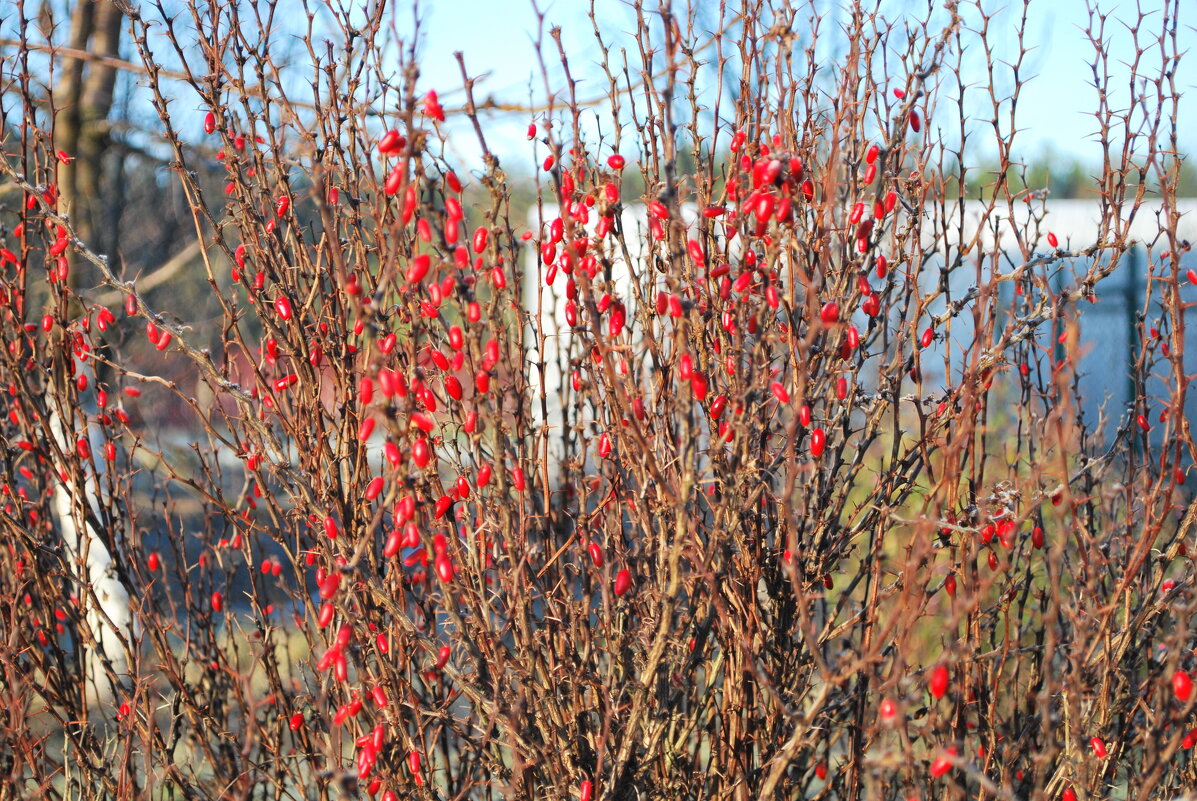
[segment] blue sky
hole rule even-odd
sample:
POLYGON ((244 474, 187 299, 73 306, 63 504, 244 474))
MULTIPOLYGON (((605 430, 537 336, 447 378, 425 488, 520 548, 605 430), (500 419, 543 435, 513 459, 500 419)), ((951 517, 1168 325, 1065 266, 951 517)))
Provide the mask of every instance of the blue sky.
MULTIPOLYGON (((1031 49, 1023 63, 1024 84, 1019 103, 1019 153, 1030 156, 1049 149, 1094 164, 1101 152, 1090 134, 1097 128, 1092 113, 1096 100, 1090 63, 1094 50, 1082 29, 1087 19, 1085 0, 1032 0, 1026 27, 1026 45, 1031 49)), ((447 107, 461 96, 451 90, 460 87, 460 74, 452 52, 462 50, 471 73, 488 75, 477 84, 476 94, 518 103, 527 101, 530 81, 538 102, 544 96, 532 40, 536 29, 536 17, 529 0, 432 0, 423 4, 422 86, 439 88, 447 107)), ((576 78, 581 78, 580 93, 586 97, 602 91, 595 65, 597 46, 587 18, 588 0, 559 0, 541 3, 548 25, 559 24, 576 78)), ((988 38, 998 58, 1012 59, 1017 53, 1017 34, 1023 9, 1021 3, 984 2, 987 13, 994 13, 988 38)), ((1133 9, 1105 0, 1100 7, 1113 11, 1107 25, 1112 70, 1124 70, 1119 62, 1131 58, 1130 34, 1125 24, 1133 21, 1133 9)), ((529 118, 522 114, 496 114, 489 117, 487 129, 497 152, 522 145, 516 153, 527 153, 524 132, 529 118)), ((614 46, 635 47, 630 35, 632 16, 623 0, 597 0, 598 13, 614 46)), ((1177 89, 1183 93, 1197 88, 1197 54, 1191 55, 1177 73, 1177 89)), ((882 0, 882 13, 895 20, 903 19, 902 8, 918 10, 918 3, 882 0)), ((1181 141, 1183 149, 1197 121, 1192 110, 1182 106, 1181 141)), ((396 26, 402 36, 411 32, 410 7, 397 5, 396 26)), ((985 79, 975 37, 969 57, 975 82, 985 79)), ((1159 30, 1161 0, 1144 0, 1143 7, 1157 10, 1143 29, 1159 30)), ((828 12, 823 34, 837 30, 826 23, 835 18, 835 4, 815 0, 819 8, 828 12)), ((1182 15, 1181 46, 1192 33, 1197 14, 1189 21, 1182 15)), ((461 157, 473 156, 468 136, 461 143, 461 157)), ((551 40, 546 57, 551 66, 557 64, 551 40)), ((1009 70, 1002 79, 1007 90, 1014 84, 1009 70)), ((977 112, 989 112, 989 105, 977 105, 977 112)), ((1158 49, 1144 57, 1158 59, 1158 49)), ((1118 83, 1125 93, 1125 79, 1118 83)))

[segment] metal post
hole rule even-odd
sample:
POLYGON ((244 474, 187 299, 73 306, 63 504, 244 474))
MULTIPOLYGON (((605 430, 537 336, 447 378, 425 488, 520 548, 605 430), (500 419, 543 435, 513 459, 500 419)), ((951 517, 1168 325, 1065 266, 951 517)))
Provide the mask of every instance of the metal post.
POLYGON ((1127 341, 1127 361, 1125 367, 1127 386, 1127 395, 1124 408, 1133 404, 1137 395, 1138 382, 1133 366, 1136 362, 1138 346, 1137 311, 1140 302, 1139 295, 1141 256, 1138 246, 1134 246, 1127 252, 1129 275, 1124 282, 1124 301, 1126 305, 1127 341))

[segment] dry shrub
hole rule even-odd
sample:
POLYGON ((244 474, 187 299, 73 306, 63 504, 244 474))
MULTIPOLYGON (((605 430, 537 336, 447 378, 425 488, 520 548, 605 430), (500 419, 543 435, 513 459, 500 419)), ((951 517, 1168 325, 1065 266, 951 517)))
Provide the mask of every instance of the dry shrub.
POLYGON ((569 77, 547 106, 526 110, 535 179, 509 178, 461 55, 462 92, 421 82, 416 48, 392 45, 392 17, 381 6, 316 8, 289 45, 273 27, 296 6, 219 2, 125 10, 138 72, 193 220, 197 276, 171 277, 182 302, 146 292, 73 225, 87 194, 63 202, 53 189, 72 154, 56 155, 56 115, 37 71, 77 56, 63 34, 21 18, 4 66, 3 349, 6 395, 0 555, 0 797, 97 798, 735 798, 1160 798, 1193 787, 1192 522, 1183 482, 1195 449, 1186 418, 1184 243, 1176 203, 1178 3, 1139 16, 1136 59, 1103 51, 1105 17, 1092 15, 1097 121, 1105 148, 1094 198, 1102 220, 1085 240, 1055 241, 1047 191, 1023 191, 1013 128, 1021 82, 993 53, 979 8, 955 4, 892 20, 853 5, 835 29, 810 6, 747 0, 740 9, 636 3, 632 34, 611 34, 596 22, 608 96, 591 104, 555 28, 540 34, 542 71, 569 77), (1083 425, 1076 367, 1087 308, 1131 247, 1130 224, 1155 210, 1137 361, 1128 366, 1140 394, 1107 439, 1083 425), (961 197, 975 140, 987 137, 1001 159, 980 200, 961 197), (473 136, 477 161, 453 163, 449 137, 473 136), (982 54, 991 84, 975 86, 964 53, 982 54), (534 227, 516 199, 535 180, 534 227), (1114 84, 1134 94, 1115 107, 1114 84))

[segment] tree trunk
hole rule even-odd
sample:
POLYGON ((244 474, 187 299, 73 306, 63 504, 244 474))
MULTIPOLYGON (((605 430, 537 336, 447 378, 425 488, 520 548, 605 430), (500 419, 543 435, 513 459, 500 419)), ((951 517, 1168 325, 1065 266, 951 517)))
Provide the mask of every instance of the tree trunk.
MULTIPOLYGON (((74 158, 58 167, 60 209, 69 215, 82 240, 94 249, 114 254, 118 249, 116 226, 103 224, 104 198, 103 174, 110 144, 110 117, 117 71, 101 59, 118 56, 124 15, 114 3, 83 0, 72 10, 69 46, 90 56, 64 57, 59 81, 53 91, 55 148, 74 158)), ((99 519, 97 503, 101 489, 102 460, 96 460, 97 467, 83 478, 83 486, 59 484, 54 493, 53 508, 57 526, 73 564, 82 571, 78 578, 95 596, 82 598, 93 643, 86 646, 86 695, 91 702, 109 699, 113 685, 105 677, 108 668, 122 681, 130 668, 122 641, 134 631, 128 594, 114 570, 113 555, 87 519, 99 519)), ((50 428, 63 452, 73 452, 76 438, 87 437, 96 449, 104 444, 89 431, 72 432, 75 421, 87 426, 83 415, 68 414, 69 406, 62 403, 70 377, 59 371, 49 388, 50 428)), ((89 265, 78 259, 72 265, 70 283, 74 290, 92 284, 89 265)), ((91 370, 89 363, 79 369, 91 370)))
POLYGON ((101 251, 114 252, 113 230, 104 242, 97 241, 97 233, 108 228, 99 224, 102 202, 102 179, 105 159, 110 143, 110 120, 117 70, 99 59, 118 56, 124 16, 116 5, 110 3, 80 2, 72 13, 70 47, 88 52, 91 58, 69 57, 64 59, 62 77, 54 90, 54 104, 59 113, 55 123, 55 147, 75 158, 59 167, 59 194, 63 209, 70 215, 77 231, 88 244, 101 251))

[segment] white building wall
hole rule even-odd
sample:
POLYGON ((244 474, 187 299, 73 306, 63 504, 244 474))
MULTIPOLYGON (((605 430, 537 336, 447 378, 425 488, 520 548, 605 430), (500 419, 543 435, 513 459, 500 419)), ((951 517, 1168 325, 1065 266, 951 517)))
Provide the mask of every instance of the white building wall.
MULTIPOLYGON (((1133 218, 1120 220, 1127 240, 1137 243, 1098 288, 1098 303, 1079 305, 1082 352, 1079 368, 1086 423, 1095 424, 1099 408, 1105 403, 1109 419, 1103 432, 1110 435, 1130 400, 1129 370, 1136 313, 1142 309, 1147 286, 1147 249, 1144 243, 1155 243, 1150 257, 1156 266, 1168 243, 1159 237, 1161 204, 1157 201, 1144 203, 1133 218)), ((549 396, 548 425, 559 427, 563 416, 556 396, 570 373, 565 358, 569 333, 565 324, 565 274, 558 275, 552 287, 538 281, 539 251, 534 237, 526 248, 522 294, 525 311, 535 315, 539 295, 545 322, 546 389, 549 396)), ((984 203, 971 200, 964 205, 962 227, 950 230, 946 241, 956 248, 969 242, 971 254, 981 254, 983 281, 988 279, 995 247, 1005 251, 997 267, 1005 273, 1023 262, 1019 240, 1038 204, 1016 203, 1012 210, 1002 205, 986 217, 984 203)), ((1098 203, 1084 200, 1049 201, 1040 231, 1055 233, 1062 251, 1080 252, 1098 243, 1102 210, 1098 203)), ((953 320, 951 341, 938 338, 932 347, 922 352, 924 386, 929 392, 949 382, 942 370, 944 348, 952 347, 957 354, 973 342, 971 315, 967 311, 953 320)), ((624 208, 621 218, 630 255, 638 273, 649 268, 643 246, 648 240, 648 210, 641 204, 624 208)), ((977 282, 976 256, 969 255, 967 263, 949 274, 949 292, 930 306, 930 315, 943 313, 949 298, 962 298, 977 282)), ((629 320, 634 316, 635 300, 628 265, 620 252, 613 253, 612 282, 615 293, 627 306, 629 320)), ((1068 287, 1089 269, 1091 258, 1062 258, 1054 264, 1052 287, 1068 287)), ((1179 238, 1197 242, 1197 198, 1179 201, 1179 238)), ((941 261, 933 257, 922 265, 919 280, 923 292, 928 293, 939 283, 941 261)), ((529 229, 544 232, 559 212, 555 205, 529 211, 529 229)), ((1169 394, 1164 377, 1157 376, 1147 383, 1148 395, 1162 398, 1169 394)), ((535 330, 526 331, 530 364, 538 363, 535 330)), ((1183 300, 1197 303, 1197 287, 1184 280, 1181 289, 1183 300)), ((1194 324, 1187 335, 1187 351, 1197 354, 1197 328, 1194 324)), ((686 225, 693 226, 699 215, 695 206, 683 209, 686 225)), ((1197 254, 1189 253, 1182 258, 1182 269, 1197 268, 1197 254)), ((1032 258, 1051 254, 1043 238, 1032 258)), ((1050 335, 1050 325, 1043 325, 1039 336, 1043 344, 1050 335)), ((1148 320, 1158 317, 1158 301, 1152 302, 1148 320)), ((867 319, 859 310, 855 315, 862 331, 867 319)), ((961 220, 958 208, 950 215, 953 226, 961 220)), ((1191 410, 1197 416, 1197 393, 1192 393, 1191 410)), ((588 228, 592 230, 598 216, 593 211, 588 228)), ((654 286, 663 286, 663 276, 656 274, 654 286)), ((1001 289, 1010 294, 1014 286, 1007 281, 1001 289)), ((935 244, 930 229, 925 246, 935 244)), ((536 418, 540 421, 540 406, 534 403, 536 418)), ((925 323, 915 322, 921 332, 925 323)))

